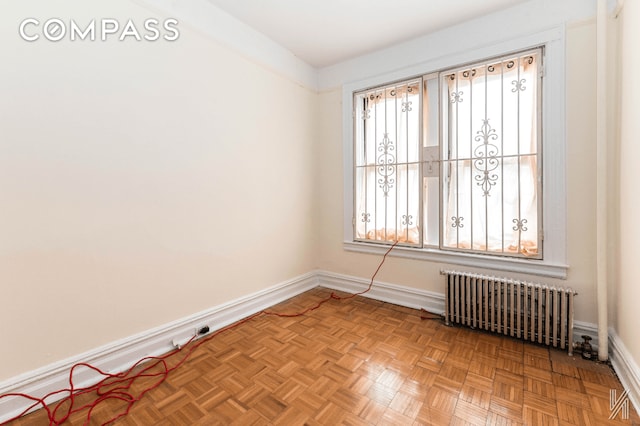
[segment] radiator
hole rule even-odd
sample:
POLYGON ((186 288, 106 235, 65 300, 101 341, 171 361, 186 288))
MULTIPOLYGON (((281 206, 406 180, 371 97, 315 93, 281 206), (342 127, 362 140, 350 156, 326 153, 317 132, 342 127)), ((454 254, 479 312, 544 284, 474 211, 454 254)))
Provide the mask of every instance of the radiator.
POLYGON ((577 293, 570 289, 560 288, 516 280, 456 271, 440 271, 447 279, 447 287, 445 301, 445 321, 447 325, 459 324, 563 349, 568 348, 568 353, 572 356, 573 344, 573 299, 577 293))

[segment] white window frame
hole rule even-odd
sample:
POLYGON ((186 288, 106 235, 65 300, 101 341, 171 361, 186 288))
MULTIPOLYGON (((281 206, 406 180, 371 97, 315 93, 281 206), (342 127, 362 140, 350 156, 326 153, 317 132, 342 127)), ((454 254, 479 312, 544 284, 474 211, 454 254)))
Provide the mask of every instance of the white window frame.
POLYGON ((353 168, 354 162, 353 93, 372 87, 379 86, 389 82, 428 74, 450 68, 540 46, 545 48, 542 95, 542 147, 543 181, 542 219, 544 224, 543 245, 544 259, 532 259, 504 257, 471 253, 454 252, 433 248, 396 247, 390 255, 400 257, 502 271, 509 271, 563 279, 567 278, 568 266, 566 262, 566 144, 565 93, 565 50, 564 27, 551 30, 453 54, 424 62, 414 66, 343 85, 342 101, 343 111, 344 230, 344 250, 364 253, 383 254, 389 247, 376 243, 354 241, 354 185, 353 168))

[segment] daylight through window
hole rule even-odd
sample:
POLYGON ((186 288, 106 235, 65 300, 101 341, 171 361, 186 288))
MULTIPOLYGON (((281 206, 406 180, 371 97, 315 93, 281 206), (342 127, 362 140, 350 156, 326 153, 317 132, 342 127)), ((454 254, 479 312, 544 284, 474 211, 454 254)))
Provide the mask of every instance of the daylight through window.
POLYGON ((540 105, 542 50, 537 49, 354 93, 355 180, 354 233, 356 241, 384 243, 397 240, 409 246, 517 257, 542 258, 541 232, 542 212, 540 105))

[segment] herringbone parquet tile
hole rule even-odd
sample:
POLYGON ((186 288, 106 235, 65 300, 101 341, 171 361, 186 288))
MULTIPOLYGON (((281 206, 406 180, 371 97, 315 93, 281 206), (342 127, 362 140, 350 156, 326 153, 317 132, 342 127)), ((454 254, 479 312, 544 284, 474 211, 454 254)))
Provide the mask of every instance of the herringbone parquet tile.
MULTIPOLYGON (((640 423, 632 408, 631 420, 609 420, 609 389, 617 389, 619 394, 624 390, 608 366, 570 357, 566 353, 464 328, 447 327, 439 320, 421 320, 419 311, 359 297, 343 301, 333 300, 302 317, 261 316, 217 336, 199 348, 187 362, 160 386, 147 394, 118 425, 495 425, 595 425, 640 423)), ((331 291, 318 288, 274 307, 273 311, 290 313, 300 311, 327 297, 331 291)), ((121 403, 109 401, 94 410, 91 424, 100 424, 124 409, 121 403)), ((48 424, 46 415, 42 410, 16 421, 12 426, 48 424)), ((83 424, 85 414, 73 416, 69 424, 83 424)), ((134 384, 141 390, 150 382, 134 384)))

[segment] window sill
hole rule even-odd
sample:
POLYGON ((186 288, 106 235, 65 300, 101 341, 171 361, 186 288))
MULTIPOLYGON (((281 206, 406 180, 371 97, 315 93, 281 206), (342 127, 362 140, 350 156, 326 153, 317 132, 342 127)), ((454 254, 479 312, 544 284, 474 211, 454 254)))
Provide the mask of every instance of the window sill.
MULTIPOLYGON (((480 268, 528 274, 547 277, 563 279, 567 279, 568 265, 556 264, 539 260, 535 260, 512 258, 499 258, 474 254, 456 253, 448 252, 436 249, 422 249, 396 246, 389 255, 397 257, 480 268)), ((346 251, 383 255, 388 250, 389 246, 370 244, 359 242, 344 241, 343 246, 346 251)))

